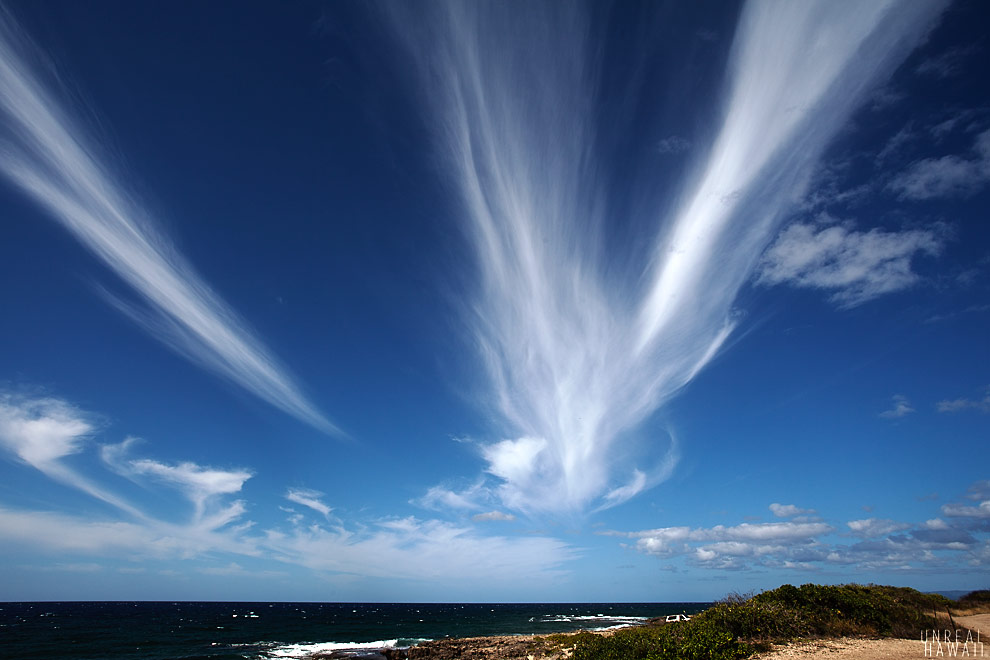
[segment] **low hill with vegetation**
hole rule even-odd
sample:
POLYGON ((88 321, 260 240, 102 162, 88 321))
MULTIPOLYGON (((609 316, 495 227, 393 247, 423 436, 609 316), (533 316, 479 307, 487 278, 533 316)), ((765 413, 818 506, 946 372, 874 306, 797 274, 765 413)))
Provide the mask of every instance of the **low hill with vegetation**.
POLYGON ((973 592, 955 602, 936 594, 925 594, 909 588, 869 585, 826 586, 807 584, 800 587, 788 585, 747 598, 734 595, 687 621, 619 630, 608 636, 585 633, 551 636, 539 640, 538 656, 550 651, 571 651, 573 660, 734 660, 744 658, 773 644, 799 639, 859 636, 918 638, 922 631, 956 626, 952 615, 990 610, 990 591, 973 592))

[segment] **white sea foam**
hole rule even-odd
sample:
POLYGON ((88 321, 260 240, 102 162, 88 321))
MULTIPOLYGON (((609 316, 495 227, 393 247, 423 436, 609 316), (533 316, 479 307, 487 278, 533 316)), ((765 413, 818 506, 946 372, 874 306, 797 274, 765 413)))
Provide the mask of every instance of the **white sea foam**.
POLYGON ((399 644, 397 639, 363 642, 325 642, 305 644, 289 644, 275 647, 265 652, 268 658, 304 658, 317 653, 326 653, 345 650, 374 650, 388 648, 395 648, 399 644))
POLYGON ((389 648, 405 648, 423 642, 432 641, 428 638, 404 638, 396 639, 361 642, 326 642, 277 645, 265 651, 265 658, 307 658, 318 653, 329 653, 335 651, 374 651, 389 648))
POLYGON ((541 617, 541 623, 559 624, 564 623, 577 623, 579 627, 585 627, 584 622, 593 621, 601 625, 584 628, 593 631, 601 631, 618 629, 642 624, 650 618, 643 616, 611 615, 600 614, 592 615, 574 615, 558 614, 541 617))

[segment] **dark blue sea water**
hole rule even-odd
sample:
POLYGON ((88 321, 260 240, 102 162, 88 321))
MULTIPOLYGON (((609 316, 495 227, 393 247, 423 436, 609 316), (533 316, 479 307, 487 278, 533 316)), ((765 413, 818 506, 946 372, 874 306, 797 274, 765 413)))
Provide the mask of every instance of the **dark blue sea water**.
POLYGON ((304 658, 317 651, 410 646, 423 640, 453 637, 523 634, 543 634, 581 629, 602 629, 641 623, 650 617, 673 613, 702 611, 708 603, 510 604, 227 603, 197 602, 46 602, 42 603, 0 603, 0 657, 5 660, 42 659, 172 660, 304 658))

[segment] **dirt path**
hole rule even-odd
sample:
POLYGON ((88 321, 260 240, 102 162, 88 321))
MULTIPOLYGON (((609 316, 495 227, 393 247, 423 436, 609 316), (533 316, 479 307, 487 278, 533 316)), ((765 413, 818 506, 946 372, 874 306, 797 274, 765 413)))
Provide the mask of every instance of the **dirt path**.
POLYGON ((821 640, 789 644, 764 653, 753 656, 753 660, 780 660, 792 658, 801 658, 807 660, 919 660, 925 657, 924 646, 920 640, 886 639, 875 640, 842 638, 835 640, 821 640))
POLYGON ((970 644, 968 653, 964 655, 965 636, 960 636, 960 643, 953 654, 945 643, 940 647, 935 642, 927 646, 920 638, 916 640, 898 639, 857 639, 845 638, 834 640, 823 640, 793 643, 776 648, 771 651, 752 656, 752 660, 782 660, 796 658, 807 660, 921 660, 925 658, 967 657, 972 658, 990 657, 990 639, 984 637, 983 630, 990 630, 990 615, 979 615, 957 619, 957 623, 981 631, 979 641, 986 645, 970 644))
MULTIPOLYGON (((975 615, 955 617, 954 620, 957 625, 965 627, 973 631, 979 630, 981 639, 988 638, 982 641, 990 642, 990 614, 979 614, 975 615)), ((988 657, 990 657, 990 648, 988 648, 988 657)))

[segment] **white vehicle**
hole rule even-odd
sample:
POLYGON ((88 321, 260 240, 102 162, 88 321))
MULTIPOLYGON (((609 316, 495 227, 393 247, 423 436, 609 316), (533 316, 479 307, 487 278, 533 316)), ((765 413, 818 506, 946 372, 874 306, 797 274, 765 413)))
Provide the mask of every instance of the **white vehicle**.
POLYGON ((672 622, 685 621, 689 621, 690 617, 685 614, 673 614, 671 615, 667 615, 665 621, 668 623, 672 622))

